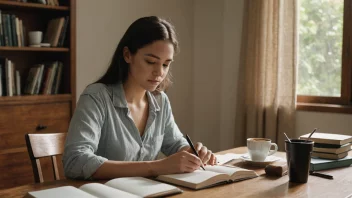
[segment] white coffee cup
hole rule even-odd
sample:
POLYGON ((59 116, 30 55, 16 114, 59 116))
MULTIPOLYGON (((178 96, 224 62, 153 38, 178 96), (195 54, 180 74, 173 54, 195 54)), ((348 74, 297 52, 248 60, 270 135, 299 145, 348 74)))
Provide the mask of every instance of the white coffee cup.
POLYGON ((252 161, 257 162, 261 162, 265 161, 266 157, 275 153, 276 151, 277 153, 278 148, 277 144, 273 143, 271 143, 271 140, 266 138, 248 138, 247 141, 247 146, 249 155, 252 161), (274 150, 270 150, 271 146, 275 146, 274 150))
POLYGON ((42 41, 43 33, 40 31, 30 31, 29 33, 28 31, 29 40, 29 44, 32 45, 40 45, 40 44, 42 41))

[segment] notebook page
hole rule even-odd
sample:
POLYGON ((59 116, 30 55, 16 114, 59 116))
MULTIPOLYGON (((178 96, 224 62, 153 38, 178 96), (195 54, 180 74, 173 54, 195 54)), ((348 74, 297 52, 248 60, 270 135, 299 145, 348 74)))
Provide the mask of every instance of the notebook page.
POLYGON ((217 159, 217 163, 218 161, 217 165, 222 165, 226 163, 227 163, 232 160, 241 159, 241 156, 244 154, 238 154, 230 153, 226 153, 228 154, 220 155, 215 155, 217 159))
POLYGON ((49 197, 52 198, 68 198, 66 197, 75 198, 83 198, 81 197, 90 198, 98 198, 85 192, 74 187, 70 186, 62 186, 64 187, 60 187, 43 190, 36 191, 32 192, 28 192, 26 196, 24 197, 45 198, 49 197))
POLYGON ((220 173, 224 173, 230 176, 234 173, 240 171, 251 171, 249 170, 243 169, 238 167, 230 166, 232 167, 224 166, 220 166, 216 165, 212 166, 210 165, 205 167, 206 170, 220 173))
POLYGON ((143 197, 149 196, 150 195, 159 194, 162 192, 168 192, 173 193, 182 192, 180 189, 174 186, 151 180, 146 178, 140 177, 126 177, 122 178, 119 178, 108 181, 105 185, 125 191, 143 197))
POLYGON ((140 198, 140 196, 139 196, 113 188, 110 187, 99 183, 90 183, 88 184, 83 185, 78 189, 80 189, 92 195, 102 198, 113 198, 117 197, 132 198, 140 198))
MULTIPOLYGON (((167 177, 177 179, 175 180, 180 180, 195 184, 201 183, 211 178, 220 174, 221 173, 211 172, 213 171, 196 170, 196 171, 189 173, 174 174, 168 175, 162 175, 163 177, 167 177)), ((205 168, 206 170, 208 169, 206 168, 205 168)))

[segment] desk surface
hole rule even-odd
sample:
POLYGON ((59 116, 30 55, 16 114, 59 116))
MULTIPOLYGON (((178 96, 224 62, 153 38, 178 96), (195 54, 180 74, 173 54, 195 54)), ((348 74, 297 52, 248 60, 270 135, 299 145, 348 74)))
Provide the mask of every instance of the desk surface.
MULTIPOLYGON (((345 198, 351 196, 352 198, 352 167, 335 169, 323 171, 320 171, 334 176, 334 180, 330 180, 313 176, 309 176, 308 182, 305 184, 290 183, 287 175, 279 178, 266 176, 263 168, 253 167, 246 167, 245 168, 254 170, 258 173, 259 177, 252 179, 201 190, 196 191, 181 187, 184 191, 183 193, 171 197, 213 197, 265 197, 320 197, 318 198, 327 197, 338 197, 345 198)), ((59 181, 45 182, 41 184, 30 184, 3 190, 0 191, 0 197, 12 198, 23 197, 28 192, 69 185, 77 187, 89 182, 85 181, 69 180, 61 180, 59 181)), ((246 147, 241 147, 220 152, 217 154, 234 153, 246 153, 247 151, 246 147)), ((285 153, 279 152, 274 155, 285 158, 285 153)), ((239 166, 246 166, 243 163, 239 166)), ((352 151, 348 154, 352 155, 352 151)), ((105 181, 99 181, 102 183, 105 181)))

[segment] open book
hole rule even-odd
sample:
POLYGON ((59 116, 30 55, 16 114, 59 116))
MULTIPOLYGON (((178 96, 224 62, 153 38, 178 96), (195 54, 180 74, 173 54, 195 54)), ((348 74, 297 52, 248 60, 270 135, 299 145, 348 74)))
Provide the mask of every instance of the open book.
POLYGON ((232 166, 221 166, 215 165, 213 166, 206 166, 205 170, 197 170, 191 173, 174 174, 166 175, 161 175, 156 178, 158 180, 194 189, 200 189, 210 187, 221 184, 226 183, 248 179, 258 177, 257 173, 254 171, 232 166))
POLYGON ((104 184, 96 183, 91 183, 85 184, 78 188, 71 186, 66 186, 32 192, 28 192, 24 198, 44 198, 48 197, 52 198, 81 197, 94 198, 98 197, 103 198, 109 198, 122 197, 126 198, 149 197, 157 197, 180 193, 182 193, 182 190, 174 186, 162 183, 145 178, 141 177, 127 177, 121 178, 113 179, 104 184))

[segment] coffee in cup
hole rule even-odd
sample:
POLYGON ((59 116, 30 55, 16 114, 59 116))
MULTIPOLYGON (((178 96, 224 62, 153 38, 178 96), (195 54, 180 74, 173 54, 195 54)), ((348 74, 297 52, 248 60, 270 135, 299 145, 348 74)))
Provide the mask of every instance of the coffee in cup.
POLYGON ((278 148, 277 144, 273 143, 271 143, 271 140, 266 138, 248 138, 247 141, 247 146, 249 155, 252 161, 257 162, 261 162, 265 161, 266 157, 273 154, 277 152, 278 148), (270 149, 273 145, 275 147, 274 150, 270 150, 270 149))

